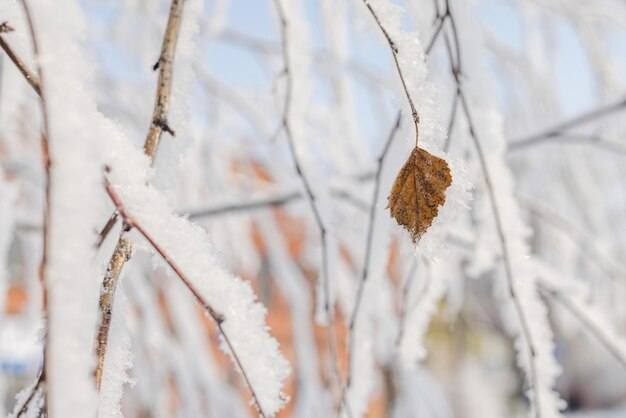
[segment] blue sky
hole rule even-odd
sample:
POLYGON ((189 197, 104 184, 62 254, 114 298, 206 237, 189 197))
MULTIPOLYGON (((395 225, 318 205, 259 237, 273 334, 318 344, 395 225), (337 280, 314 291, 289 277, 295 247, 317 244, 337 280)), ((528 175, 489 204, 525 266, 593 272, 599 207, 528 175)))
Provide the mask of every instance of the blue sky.
MULTIPOLYGON (((594 83, 585 54, 577 35, 571 26, 564 20, 557 20, 554 37, 556 56, 556 67, 559 97, 564 115, 571 115, 582 112, 594 105, 594 83)), ((222 42, 213 42, 205 52, 206 58, 205 64, 216 77, 227 84, 247 89, 267 89, 275 74, 269 73, 254 54, 242 48, 237 48, 222 42)), ((278 43, 276 22, 270 1, 255 1, 231 1, 228 17, 228 26, 248 35, 278 43)), ((523 42, 520 19, 512 1, 493 0, 481 3, 477 11, 479 19, 487 29, 513 49, 520 50, 523 42)), ((120 77, 140 77, 132 63, 132 57, 125 56, 123 51, 112 47, 105 42, 99 42, 99 52, 106 69, 120 77)), ((626 80, 626 56, 623 52, 626 45, 626 30, 613 32, 615 41, 608 47, 618 65, 620 72, 626 80)), ((365 52, 371 56, 366 61, 367 65, 377 65, 374 63, 385 63, 379 67, 384 71, 391 69, 387 51, 379 47, 377 41, 365 52)), ((91 11, 94 17, 106 21, 114 16, 116 6, 114 2, 98 2, 91 11)), ((319 21, 314 0, 305 0, 308 17, 313 24, 313 30, 319 21)), ((313 43, 321 47, 322 41, 320 31, 312 30, 313 43)), ((321 96, 328 94, 323 83, 319 84, 317 94, 321 96)), ((207 0, 205 10, 207 14, 211 12, 213 0, 207 0)), ((366 94, 357 87, 357 96, 366 94)), ((503 86, 498 90, 503 101, 503 86)), ((94 2, 85 2, 93 6, 94 2)), ((362 56, 364 51, 360 51, 359 56, 362 56)))

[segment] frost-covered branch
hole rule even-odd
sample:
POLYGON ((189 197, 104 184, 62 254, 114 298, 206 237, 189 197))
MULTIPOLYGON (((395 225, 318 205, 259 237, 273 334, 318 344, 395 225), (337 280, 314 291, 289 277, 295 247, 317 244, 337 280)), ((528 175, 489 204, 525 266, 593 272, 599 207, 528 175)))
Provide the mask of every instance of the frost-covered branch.
MULTIPOLYGON (((528 348, 528 380, 530 389, 533 393, 532 401, 534 405, 535 418, 542 418, 541 407, 541 398, 538 379, 537 375, 538 371, 535 343, 531 333, 528 318, 518 294, 509 249, 509 245, 507 236, 501 214, 496 198, 496 193, 480 139, 477 135, 472 119, 470 108, 461 87, 461 91, 459 95, 462 109, 466 118, 470 135, 474 143, 484 178, 500 244, 503 260, 508 293, 514 306, 517 316, 520 322, 521 333, 528 348)), ((455 78, 460 87, 461 83, 459 76, 455 73, 455 78)))
POLYGON ((33 385, 28 390, 28 394, 17 412, 12 416, 15 418, 21 418, 27 414, 32 406, 37 400, 38 397, 45 397, 45 380, 44 382, 45 376, 43 368, 33 385))
MULTIPOLYGON (((526 365, 527 381, 532 394, 531 399, 534 416, 538 418, 543 416, 543 396, 549 393, 542 391, 539 375, 540 371, 538 357, 539 353, 536 338, 531 329, 528 310, 530 306, 540 302, 532 285, 524 297, 518 290, 519 284, 514 271, 511 249, 515 247, 518 251, 524 249, 524 244, 520 242, 513 246, 512 241, 517 239, 512 237, 503 219, 503 213, 498 202, 498 194, 509 193, 505 190, 496 190, 496 186, 482 141, 478 133, 464 88, 462 77, 461 52, 460 38, 448 0, 446 0, 446 12, 449 16, 451 24, 452 38, 446 33, 445 38, 446 49, 449 61, 451 74, 455 82, 459 102, 468 126, 468 131, 475 148, 479 164, 485 183, 488 198, 496 229, 504 266, 507 293, 513 305, 515 313, 519 321, 519 329, 523 344, 527 347, 523 352, 529 357, 522 362, 526 365)), ((526 277, 532 284, 534 277, 526 277)), ((552 356, 552 353, 540 353, 544 355, 552 356)), ((549 385, 555 383, 547 381, 549 385)))
MULTIPOLYGON (((392 143, 400 126, 401 114, 399 113, 385 142, 383 148, 376 161, 377 165, 374 177, 374 182, 372 196, 368 218, 365 254, 353 310, 351 314, 349 325, 350 333, 353 333, 357 321, 365 284, 368 278, 369 267, 373 243, 373 239, 376 214, 376 204, 379 195, 382 171, 385 159, 392 143)), ((348 370, 346 383, 346 387, 349 388, 351 384, 353 363, 350 357, 354 350, 354 338, 350 338, 348 352, 348 370)))
MULTIPOLYGON (((48 296, 48 259, 51 242, 49 234, 51 218, 50 213, 51 209, 52 189, 51 169, 52 165, 49 143, 50 128, 48 104, 46 99, 44 71, 39 60, 41 56, 37 34, 30 8, 27 0, 21 0, 30 34, 35 60, 35 71, 38 77, 38 89, 31 83, 34 89, 39 92, 43 123, 43 131, 40 137, 41 148, 45 178, 44 183, 44 207, 42 229, 42 255, 39 267, 39 276, 43 298, 43 308, 46 322, 48 321, 44 334, 43 361, 42 369, 37 386, 45 385, 43 412, 47 417, 48 411, 48 390, 46 379, 50 367, 49 352, 49 326, 50 316, 48 296)), ((22 409, 29 405, 27 400, 22 409)), ((28 76, 22 72, 26 77, 30 81, 28 76)))
POLYGON ((115 190, 107 180, 105 180, 105 187, 108 194, 126 225, 131 229, 137 230, 163 258, 181 280, 207 314, 211 317, 223 338, 236 364, 239 369, 250 392, 256 407, 260 415, 265 418, 266 416, 242 362, 228 336, 221 325, 228 319, 224 315, 212 307, 204 298, 184 272, 178 265, 174 259, 153 237, 126 208, 115 190))
POLYGON ((575 117, 559 123, 552 127, 544 131, 526 137, 511 141, 507 147, 510 152, 518 150, 547 141, 551 141, 562 135, 567 135, 567 131, 571 129, 597 120, 626 109, 626 96, 620 100, 614 103, 591 110, 575 117))
POLYGON ((392 53, 395 66, 408 102, 410 107, 415 127, 415 136, 416 134, 415 142, 417 146, 419 139, 419 116, 414 102, 407 85, 406 77, 398 59, 399 49, 387 30, 383 25, 378 15, 371 5, 369 0, 362 0, 374 19, 377 25, 384 36, 392 53))
POLYGON ((557 135, 548 137, 541 140, 528 143, 523 143, 518 146, 508 147, 508 153, 513 153, 524 150, 532 149, 533 146, 551 143, 558 143, 568 145, 589 145, 601 150, 604 150, 619 156, 626 155, 626 147, 614 140, 609 140, 601 136, 593 134, 577 134, 565 132, 557 135))
MULTIPOLYGON (((166 120, 169 112, 174 59, 185 1, 181 0, 172 0, 160 56, 153 69, 159 69, 158 82, 152 120, 144 145, 144 152, 150 159, 153 164, 163 131, 175 135, 166 120)), ((130 242, 125 240, 123 231, 120 235, 114 251, 107 266, 107 272, 113 272, 103 280, 99 306, 100 320, 96 351, 98 356, 97 365, 95 372, 97 387, 100 388, 105 359, 108 336, 115 293, 119 276, 125 263, 129 260, 132 253, 132 247, 130 242)), ((101 245, 116 222, 116 217, 114 213, 98 236, 97 246, 101 245)))
POLYGON ((588 307, 578 301, 574 301, 558 290, 542 282, 539 282, 539 289, 541 293, 562 306, 582 323, 585 329, 594 335, 597 339, 614 357, 618 361, 626 368, 626 350, 623 341, 616 341, 615 334, 607 332, 606 327, 606 321, 590 315, 588 307))
POLYGON ((536 262, 540 270, 540 279, 538 282, 539 291, 546 297, 560 305, 580 322, 584 328, 592 334, 611 354, 626 369, 626 339, 620 335, 616 330, 611 328, 602 314, 598 309, 591 304, 586 302, 584 292, 580 285, 576 285, 564 278, 552 268, 544 263, 537 261, 536 262))
POLYGON ((298 192, 290 192, 292 193, 283 194, 261 198, 226 204, 204 209, 188 211, 187 214, 191 220, 202 218, 210 217, 237 212, 247 211, 271 207, 281 206, 296 200, 300 200, 303 196, 298 192))
POLYGON ((300 158, 297 153, 290 116, 293 93, 292 62, 293 58, 290 54, 289 35, 290 24, 282 0, 274 0, 274 5, 280 21, 280 36, 284 67, 285 85, 285 94, 281 124, 286 136, 290 154, 296 169, 297 174, 300 178, 320 235, 322 255, 321 262, 324 312, 326 316, 329 348, 328 349, 333 374, 338 382, 340 379, 337 358, 337 341, 333 326, 334 316, 330 288, 329 254, 327 230, 323 220, 309 179, 305 173, 300 158))
POLYGON ((1 34, 15 31, 7 22, 0 23, 0 46, 22 74, 26 80, 28 82, 38 95, 41 95, 41 90, 39 78, 36 74, 32 72, 24 62, 11 47, 1 34))
POLYGON ((597 239, 591 233, 587 231, 581 226, 569 220, 561 214, 544 205, 538 203, 526 198, 519 198, 524 207, 539 219, 549 224, 571 239, 580 249, 581 253, 593 260, 597 267, 602 270, 613 280, 617 280, 624 284, 626 279, 626 268, 621 263, 614 259, 597 245, 597 239))

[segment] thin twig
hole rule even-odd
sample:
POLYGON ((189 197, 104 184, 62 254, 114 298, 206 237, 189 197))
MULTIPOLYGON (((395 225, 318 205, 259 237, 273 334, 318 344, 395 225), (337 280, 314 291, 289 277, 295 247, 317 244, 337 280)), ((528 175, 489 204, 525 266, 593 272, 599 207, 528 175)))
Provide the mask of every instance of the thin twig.
MULTIPOLYGON (((363 265, 357 291, 355 298, 355 303, 350 317, 347 356, 347 372, 346 381, 342 389, 340 406, 345 405, 347 414, 351 415, 347 400, 347 394, 352 384, 353 366, 352 357, 354 353, 355 343, 355 336, 354 332, 360 309, 361 302, 363 298, 364 288, 368 277, 370 260, 373 241, 373 236, 378 198, 380 187, 382 171, 385 158, 400 126, 401 114, 399 111, 395 122, 386 140, 382 150, 377 159, 377 167, 374 176, 374 188, 372 196, 372 201, 369 207, 368 226, 366 241, 366 246, 363 265)), ((339 416, 341 409, 337 410, 337 416, 339 416)))
POLYGON ((412 284, 416 276, 417 270, 417 259, 414 257, 411 264, 408 275, 404 283, 402 291, 401 302, 398 331, 395 342, 396 352, 396 356, 399 350, 405 331, 405 325, 409 310, 409 301, 408 301, 412 284))
POLYGON ((619 155, 626 155, 626 147, 623 145, 613 140, 607 140, 600 136, 593 134, 579 134, 564 132, 559 134, 543 138, 540 140, 525 142, 518 142, 507 145, 507 153, 513 153, 524 150, 531 149, 537 145, 552 143, 554 142, 569 145, 587 145, 619 155))
MULTIPOLYGON (((174 59, 185 1, 181 0, 172 0, 158 64, 159 75, 152 120, 144 145, 144 152, 154 164, 155 155, 163 132, 175 134, 167 122, 169 110, 174 59)), ((98 355, 97 366, 95 372, 97 388, 100 388, 107 346, 110 318, 115 291, 121 270, 130 257, 132 250, 130 242, 123 243, 124 237, 124 231, 122 231, 107 267, 107 271, 117 271, 117 275, 106 276, 101 291, 99 308, 100 318, 100 324, 96 351, 98 355)), ((99 245, 105 240, 108 232, 112 230, 115 223, 115 217, 112 215, 100 234, 98 240, 99 245)))
MULTIPOLYGON (((47 370, 50 366, 49 359, 49 334, 48 336, 49 325, 52 319, 50 314, 49 303, 47 268, 49 247, 50 247, 49 237, 50 219, 50 207, 52 190, 51 185, 51 170, 52 162, 50 154, 49 143, 50 128, 48 108, 44 86, 44 71, 41 65, 40 60, 41 55, 36 31, 29 5, 27 0, 22 0, 22 4, 31 38, 35 61, 35 70, 39 79, 39 92, 43 123, 43 131, 40 139, 45 177, 45 191, 43 221, 42 258, 39 267, 39 275, 43 297, 43 309, 46 320, 46 330, 44 333, 43 362, 41 378, 44 382, 48 374, 47 370)), ((48 414, 48 389, 44 393, 44 412, 47 417, 48 414)))
POLYGON ((236 212, 253 210, 284 205, 293 201, 301 199, 302 195, 298 192, 290 192, 292 193, 276 196, 272 196, 265 198, 255 199, 243 202, 236 203, 194 211, 190 211, 188 214, 188 218, 192 220, 195 219, 209 217, 236 212))
POLYGON ((155 155, 162 135, 164 131, 174 135, 174 130, 168 125, 168 116, 170 104, 174 57, 183 13, 184 0, 172 0, 168 19, 158 64, 159 73, 155 104, 153 112, 152 121, 144 145, 144 151, 151 159, 154 164, 155 155))
POLYGON ((445 23, 446 16, 442 16, 444 17, 437 17, 437 22, 438 20, 437 26, 432 36, 431 37, 425 50, 425 55, 429 55, 431 51, 434 46, 436 41, 441 33, 445 23))
POLYGON ((553 138, 563 134, 570 129, 589 123, 612 114, 626 109, 626 96, 617 102, 609 105, 600 107, 584 113, 573 118, 559 123, 545 131, 512 141, 508 144, 508 150, 513 151, 546 141, 552 140, 553 138))
MULTIPOLYGON (((22 59, 19 58, 19 57, 4 38, 4 37, 0 35, 0 46, 22 74, 26 80, 28 82, 38 95, 41 95, 41 90, 39 77, 29 69, 22 59)), ((0 33, 6 33, 15 30, 4 21, 0 26, 0 33)))
POLYGON ((320 234, 322 253, 322 280, 324 303, 327 325, 328 341, 329 345, 328 349, 332 371, 336 380, 340 383, 340 375, 337 357, 338 350, 337 341, 333 326, 334 316, 331 304, 329 271, 327 230, 323 222, 317 202, 308 178, 305 174, 296 150, 289 114, 291 108, 293 83, 290 65, 289 46, 289 41, 287 33, 289 24, 281 0, 273 0, 280 22, 281 45, 284 64, 284 73, 286 85, 282 122, 290 153, 294 163, 297 174, 301 180, 312 212, 320 234))
POLYGON ((363 295, 364 287, 368 277, 373 241, 374 229, 376 216, 377 202, 379 197, 382 173, 384 162, 394 138, 400 126, 401 117, 401 113, 399 112, 392 128, 385 142, 383 149, 377 158, 377 166, 374 181, 374 185, 368 219, 368 226, 366 240, 366 246, 361 276, 359 282, 354 307, 350 319, 349 328, 350 340, 348 352, 348 371, 346 385, 349 387, 351 383, 352 371, 352 366, 351 357, 354 347, 354 339, 352 336, 358 316, 363 295))
POLYGON ((159 253, 164 260, 172 269, 191 293, 199 304, 214 321, 228 348, 251 394, 254 403, 261 417, 265 417, 264 413, 258 398, 240 359, 223 327, 226 317, 221 313, 214 309, 210 303, 206 301, 171 255, 167 252, 127 209, 123 203, 120 196, 105 177, 104 186, 116 209, 123 220, 128 227, 137 231, 148 241, 155 251, 159 253))
POLYGON ((37 393, 40 388, 45 382, 45 371, 43 367, 39 374, 35 383, 32 387, 28 396, 23 403, 20 409, 15 416, 15 418, 21 418, 28 411, 30 403, 34 400, 37 393))
POLYGON ((455 124, 458 107, 459 97, 459 92, 458 87, 455 92, 453 100, 447 127, 447 134, 444 146, 443 148, 444 152, 448 152, 450 147, 453 129, 455 124))
POLYGON ((590 258, 599 269, 605 272, 610 279, 615 280, 619 280, 617 283, 624 285, 626 277, 626 268, 619 262, 603 252, 596 244, 597 240, 593 234, 578 224, 568 219, 561 214, 545 205, 541 205, 525 197, 518 197, 522 205, 531 213, 539 219, 557 229, 565 235, 580 248, 581 253, 590 258))
POLYGON ((538 288, 541 293, 562 306, 581 322, 584 326, 613 356, 620 364, 626 368, 626 353, 619 347, 614 344, 610 336, 606 334, 603 330, 594 324, 593 320, 570 299, 563 292, 541 281, 538 284, 538 288))
MULTIPOLYGON (((254 37, 240 31, 230 28, 224 28, 219 34, 217 39, 235 46, 246 49, 253 53, 263 56, 271 56, 281 54, 280 45, 274 42, 254 37)), ((375 86, 389 86, 388 80, 378 74, 369 67, 355 60, 351 60, 341 65, 344 65, 363 81, 368 82, 375 86)), ((322 49, 312 52, 313 61, 321 66, 327 65, 329 63, 336 64, 328 51, 322 49)))
POLYGON ((485 183, 490 204, 492 211, 501 248, 508 293, 513 303, 516 314, 520 322, 520 331, 528 347, 529 361, 528 380, 530 388, 533 393, 534 412, 536 418, 541 418, 540 397, 538 383, 535 345, 531 335, 529 323, 518 296, 513 274, 511 258, 508 247, 508 238, 504 229, 504 225, 497 202, 491 176, 481 141, 477 134, 467 99, 463 90, 463 85, 461 77, 461 54, 459 36, 449 2, 446 0, 446 13, 450 22, 453 35, 454 46, 451 44, 448 34, 445 34, 446 46, 449 58, 451 72, 457 87, 458 98, 467 123, 470 136, 474 144, 485 183))
POLYGON ((513 275, 511 259, 509 252, 507 243, 508 239, 504 230, 504 225, 501 217, 500 210, 497 204, 496 197, 483 149, 474 127, 468 103, 463 92, 461 92, 460 97, 461 105, 467 121, 470 135, 475 146, 481 168, 484 178, 500 244, 505 271, 506 280, 509 296, 512 301, 517 315, 520 322, 521 333, 528 347, 529 361, 528 379, 533 395, 535 418, 541 418, 540 399, 540 392, 538 386, 537 375, 536 352, 535 345, 530 332, 530 327, 525 313, 518 296, 513 275))
POLYGON ((370 4, 369 0, 362 0, 374 19, 379 28, 383 34, 391 50, 397 72, 401 82, 408 102, 410 107, 415 127, 415 132, 416 138, 415 143, 417 147, 419 137, 419 116, 408 88, 403 71, 399 63, 398 57, 399 51, 398 47, 380 21, 379 17, 370 4))
POLYGON ((116 224, 118 215, 114 212, 110 217, 109 219, 98 235, 97 241, 96 241, 95 246, 98 250, 101 247, 104 241, 112 229, 115 225, 116 224))

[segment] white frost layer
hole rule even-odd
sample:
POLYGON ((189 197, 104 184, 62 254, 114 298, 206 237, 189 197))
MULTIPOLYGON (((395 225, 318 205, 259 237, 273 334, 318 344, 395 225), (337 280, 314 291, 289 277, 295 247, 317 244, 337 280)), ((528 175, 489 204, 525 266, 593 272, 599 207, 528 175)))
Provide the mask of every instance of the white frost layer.
POLYGON ((611 322, 600 309, 587 301, 590 294, 590 289, 583 285, 584 281, 568 279, 547 264, 542 262, 537 259, 533 259, 540 276, 538 283, 540 288, 545 291, 557 295, 553 298, 565 307, 570 313, 574 315, 581 325, 595 336, 621 363, 626 364, 626 338, 611 326, 611 322))
MULTIPOLYGON (((5 180, 3 171, 0 171, 0 295, 6 295, 8 282, 9 278, 8 274, 7 263, 10 248, 13 237, 15 217, 15 212, 14 207, 17 196, 17 188, 13 185, 5 180)), ((6 297, 0 297, 0 323, 3 319, 5 310, 6 301, 6 297)))
POLYGON ((128 209, 138 221, 177 263, 209 304, 226 317, 223 327, 245 369, 263 410, 267 415, 274 415, 285 403, 286 397, 282 391, 284 381, 289 373, 289 365, 280 352, 277 341, 269 335, 265 321, 266 309, 257 301, 250 284, 228 272, 218 259, 217 251, 202 228, 175 214, 168 202, 154 187, 147 185, 148 172, 143 155, 133 148, 118 154, 110 161, 113 167, 110 179, 128 209), (127 158, 134 154, 136 158, 127 158))
POLYGON ((98 114, 91 90, 84 87, 91 85, 89 75, 93 73, 89 59, 85 55, 86 23, 77 0, 40 0, 30 2, 41 51, 40 63, 44 70, 44 87, 50 121, 49 145, 52 162, 51 173, 51 201, 48 246, 49 255, 46 276, 49 293, 49 317, 47 358, 48 406, 50 417, 96 416, 96 394, 93 376, 94 358, 92 348, 100 281, 93 246, 96 231, 101 220, 97 208, 105 203, 101 192, 101 159, 97 144, 107 140, 98 133, 97 124, 98 114))
POLYGON ((447 286, 446 266, 442 264, 431 264, 424 261, 417 271, 417 275, 407 293, 405 302, 406 316, 402 324, 403 328, 401 338, 398 342, 398 354, 400 362, 406 369, 416 369, 419 365, 419 361, 423 360, 426 355, 426 350, 424 346, 424 337, 431 321, 437 310, 437 304, 445 293, 447 286))
MULTIPOLYGON (((514 196, 513 178, 504 158, 505 145, 502 116, 495 105, 493 95, 489 95, 489 80, 485 79, 484 63, 477 60, 484 55, 481 50, 482 33, 476 21, 471 19, 457 20, 463 52, 463 70, 466 75, 463 85, 479 144, 484 154, 485 176, 489 177, 501 225, 504 244, 508 257, 510 272, 501 271, 497 281, 500 293, 507 303, 502 305, 507 312, 509 330, 515 337, 518 365, 525 371, 529 385, 527 395, 532 403, 528 416, 551 418, 561 417, 565 403, 554 389, 557 378, 561 371, 554 355, 554 340, 545 305, 538 295, 537 282, 537 273, 529 259, 529 249, 526 241, 530 233, 519 212, 519 208, 514 196), (522 316, 527 326, 525 328, 522 323, 522 316), (514 291, 515 301, 511 296, 514 291)), ((456 1, 452 5, 452 12, 459 16, 471 16, 466 2, 456 1)), ((487 214, 495 216, 492 207, 486 207, 487 214)), ((488 198, 488 190, 484 190, 483 198, 488 198)))

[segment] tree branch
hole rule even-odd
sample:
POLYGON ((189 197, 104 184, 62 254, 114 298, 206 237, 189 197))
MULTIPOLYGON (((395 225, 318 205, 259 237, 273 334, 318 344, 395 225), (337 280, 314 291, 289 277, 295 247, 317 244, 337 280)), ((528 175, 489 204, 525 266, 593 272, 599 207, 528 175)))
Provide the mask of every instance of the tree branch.
POLYGON ((374 19, 379 28, 383 34, 391 50, 396 69, 404 90, 408 102, 410 107, 415 127, 415 131, 416 139, 415 143, 417 147, 419 137, 419 116, 410 93, 409 93, 404 74, 398 60, 399 49, 381 22, 377 14, 372 7, 369 0, 362 0, 374 19))
MULTIPOLYGON (((353 334, 360 309, 365 284, 368 278, 370 260, 372 248, 377 205, 378 198, 380 187, 382 171, 385 159, 392 143, 400 126, 401 117, 401 113, 399 112, 382 150, 377 159, 377 168, 375 173, 372 197, 372 201, 369 208, 368 224, 365 253, 360 280, 358 286, 354 307, 350 318, 349 329, 350 336, 353 334)), ((351 358, 354 348, 354 338, 350 337, 348 352, 348 371, 346 383, 347 388, 351 386, 352 368, 352 363, 351 358)))
POLYGON ((254 389, 241 362, 222 325, 226 321, 226 317, 221 313, 214 309, 210 303, 206 301, 171 255, 166 251, 126 208, 121 199, 111 184, 105 179, 104 185, 107 193, 114 204, 118 213, 128 227, 137 231, 147 240, 155 251, 159 253, 164 260, 171 268, 191 293, 199 304, 214 321, 227 346, 234 360, 242 375, 246 385, 250 392, 254 403, 260 415, 265 418, 265 415, 262 409, 254 389))
POLYGON ((528 321, 517 292, 513 275, 511 259, 508 247, 508 239, 504 229, 504 225, 501 215, 486 158, 481 141, 477 134, 467 99, 463 89, 463 85, 461 77, 461 52, 458 32, 450 6, 449 0, 446 0, 446 13, 450 22, 454 44, 450 43, 449 34, 445 33, 446 47, 449 59, 451 73, 456 84, 458 99, 468 125, 469 134, 473 141, 484 178, 490 204, 492 211, 501 248, 506 280, 507 290, 517 316, 520 322, 520 332, 528 347, 529 359, 528 381, 530 389, 533 393, 534 410, 536 418, 541 418, 540 399, 537 376, 536 351, 534 342, 531 335, 528 321))
MULTIPOLYGON (((48 333, 50 317, 47 267, 50 243, 49 233, 50 225, 50 208, 52 191, 51 176, 51 169, 52 163, 49 146, 49 139, 50 129, 48 108, 44 86, 44 71, 39 61, 41 55, 36 31, 29 5, 27 0, 21 0, 31 38, 35 61, 35 68, 39 81, 37 89, 31 84, 39 94, 43 123, 43 130, 40 140, 45 178, 45 191, 43 221, 42 258, 39 267, 39 276, 43 297, 43 309, 46 320, 46 328, 43 340, 43 365, 39 385, 46 381, 47 371, 50 366, 49 361, 49 337, 48 333)), ((48 416, 48 391, 44 390, 44 414, 48 416)), ((31 77, 26 77, 29 82, 36 79, 31 77)), ((17 65, 21 72, 25 66, 17 65)), ((27 402, 23 408, 27 407, 27 402)))
POLYGON ((564 134, 571 129, 594 121, 620 111, 626 109, 626 96, 615 103, 600 107, 579 115, 571 119, 565 120, 546 130, 530 136, 511 141, 508 146, 508 151, 511 152, 547 141, 553 140, 557 137, 564 134))
POLYGON ((620 364, 626 368, 626 353, 618 346, 614 342, 611 336, 606 333, 601 327, 596 326, 593 319, 582 309, 564 293, 552 286, 540 280, 538 288, 541 294, 556 302, 563 307, 581 322, 585 328, 594 336, 600 344, 604 346, 609 352, 620 364))
POLYGON ((290 192, 292 193, 275 196, 271 196, 266 198, 252 199, 248 201, 238 203, 228 204, 221 206, 193 211, 188 212, 188 216, 191 220, 200 218, 216 216, 236 212, 245 211, 280 206, 284 205, 293 201, 301 199, 302 195, 298 192, 290 192))
POLYGON ((329 269, 328 264, 328 248, 327 231, 322 219, 310 182, 303 170, 301 162, 297 154, 289 116, 292 99, 292 87, 293 83, 290 64, 288 30, 288 21, 281 0, 273 0, 280 22, 281 46, 284 64, 284 73, 286 81, 286 87, 284 105, 282 117, 282 126, 285 132, 289 149, 297 174, 300 178, 312 212, 320 234, 322 253, 322 281, 324 292, 324 307, 326 315, 329 348, 328 349, 332 370, 337 382, 341 381, 338 367, 337 354, 338 350, 336 336, 333 331, 332 325, 334 321, 333 309, 331 305, 329 269))
POLYGON ((158 85, 151 124, 144 145, 144 151, 151 159, 153 163, 158 146, 163 132, 167 132, 174 136, 174 132, 168 123, 168 117, 171 94, 171 87, 173 75, 173 67, 174 59, 183 12, 184 0, 172 0, 171 6, 159 59, 155 65, 155 70, 159 68, 158 85))
MULTIPOLYGON (((1 34, 0 36, 0 46, 22 74, 26 80, 40 97, 41 95, 41 89, 39 77, 29 69, 25 63, 21 60, 1 34)), ((5 20, 0 26, 0 34, 15 31, 5 20)))
MULTIPOLYGON (((24 416, 28 412, 30 403, 37 398, 37 393, 42 386, 45 385, 45 370, 46 369, 42 368, 37 379, 31 389, 29 394, 23 403, 19 410, 15 416, 15 418, 20 418, 24 416)), ((42 391, 42 395, 45 390, 45 386, 42 391)))
MULTIPOLYGON (((153 164, 155 156, 163 131, 175 134, 166 121, 169 110, 174 59, 185 0, 172 0, 160 56, 155 68, 159 69, 158 85, 151 124, 144 145, 144 152, 150 159, 153 164)), ((115 292, 122 268, 132 252, 131 243, 124 239, 124 231, 122 231, 107 267, 107 273, 112 272, 117 273, 105 276, 101 292, 99 308, 100 322, 96 352, 98 357, 95 373, 96 379, 96 386, 100 388, 105 359, 112 308, 115 292)), ((112 229, 117 218, 112 215, 100 234, 97 244, 101 244, 112 229)))

